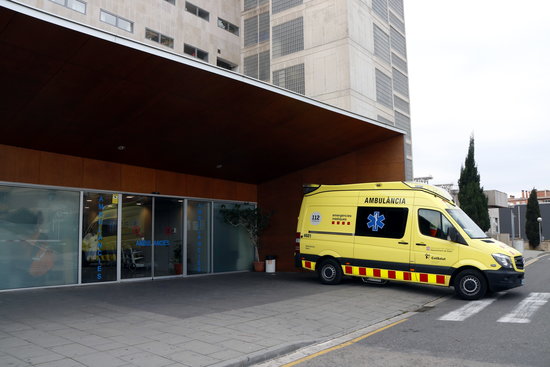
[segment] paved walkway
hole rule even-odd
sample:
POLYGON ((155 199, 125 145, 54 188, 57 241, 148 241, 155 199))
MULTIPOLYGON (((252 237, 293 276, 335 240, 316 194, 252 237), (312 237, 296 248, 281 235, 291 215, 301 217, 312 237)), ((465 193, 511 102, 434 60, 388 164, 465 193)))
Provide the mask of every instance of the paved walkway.
MULTIPOLYGON (((314 273, 243 273, 176 279, 20 291, 0 293, 0 366, 72 367, 77 366, 145 366, 150 367, 173 366, 241 366, 253 364, 297 349, 303 346, 340 336, 375 324, 407 312, 416 310, 426 303, 453 293, 452 289, 408 284, 392 283, 385 286, 365 285, 356 279, 350 279, 337 286, 325 286, 318 283, 314 273)), ((526 258, 538 255, 525 252, 526 258)))

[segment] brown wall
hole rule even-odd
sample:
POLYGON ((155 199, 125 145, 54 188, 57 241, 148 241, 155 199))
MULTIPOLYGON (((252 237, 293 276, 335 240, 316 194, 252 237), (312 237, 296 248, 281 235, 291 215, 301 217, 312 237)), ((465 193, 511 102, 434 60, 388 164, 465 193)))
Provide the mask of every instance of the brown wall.
POLYGON ((258 202, 260 207, 268 211, 274 211, 269 227, 261 238, 260 254, 262 258, 266 255, 277 255, 276 267, 278 271, 295 271, 293 256, 295 241, 296 228, 302 197, 302 185, 307 183, 328 184, 336 184, 387 181, 399 181, 405 179, 404 154, 404 146, 403 137, 399 136, 370 146, 363 149, 279 178, 259 185, 258 192, 258 202))
POLYGON ((169 195, 257 202, 257 185, 184 174, 95 160, 3 145, 0 145, 0 181, 16 182, 47 185, 141 193, 147 193, 158 192, 163 195, 169 195))

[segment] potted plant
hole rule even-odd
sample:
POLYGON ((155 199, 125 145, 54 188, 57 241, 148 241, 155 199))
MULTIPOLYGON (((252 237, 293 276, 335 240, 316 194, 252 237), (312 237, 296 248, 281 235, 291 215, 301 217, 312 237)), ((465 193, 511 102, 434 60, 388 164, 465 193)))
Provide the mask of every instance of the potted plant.
POLYGON ((259 260, 259 237, 262 231, 268 226, 272 213, 265 213, 258 207, 244 207, 240 204, 235 204, 230 208, 223 205, 220 212, 225 222, 235 227, 242 227, 246 232, 254 249, 254 267, 256 271, 265 271, 265 262, 259 260))

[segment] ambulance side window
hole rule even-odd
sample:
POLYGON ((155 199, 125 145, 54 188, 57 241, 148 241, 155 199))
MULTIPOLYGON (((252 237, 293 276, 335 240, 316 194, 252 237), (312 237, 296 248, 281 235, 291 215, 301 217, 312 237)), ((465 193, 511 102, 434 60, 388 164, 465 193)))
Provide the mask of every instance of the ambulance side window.
POLYGON ((357 212, 357 218, 355 235, 360 236, 391 238, 399 239, 404 237, 408 215, 408 208, 382 207, 358 207, 357 212))
POLYGON ((453 226, 439 211, 424 209, 420 209, 418 213, 419 231, 420 229, 421 234, 428 236, 442 239, 446 240, 449 232, 449 228, 453 226))

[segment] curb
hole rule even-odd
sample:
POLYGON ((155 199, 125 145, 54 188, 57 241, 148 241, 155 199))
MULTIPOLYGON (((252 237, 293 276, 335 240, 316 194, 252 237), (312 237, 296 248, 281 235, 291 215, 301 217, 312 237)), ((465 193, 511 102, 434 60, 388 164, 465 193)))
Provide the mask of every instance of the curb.
POLYGON ((285 344, 281 346, 274 347, 248 354, 242 357, 238 357, 230 360, 221 362, 210 366, 211 367, 243 367, 265 362, 288 354, 308 346, 320 342, 317 340, 310 341, 305 341, 285 344))

